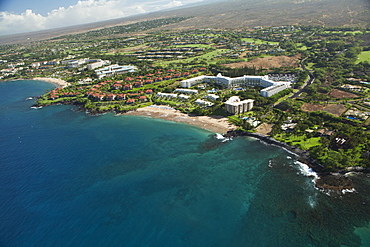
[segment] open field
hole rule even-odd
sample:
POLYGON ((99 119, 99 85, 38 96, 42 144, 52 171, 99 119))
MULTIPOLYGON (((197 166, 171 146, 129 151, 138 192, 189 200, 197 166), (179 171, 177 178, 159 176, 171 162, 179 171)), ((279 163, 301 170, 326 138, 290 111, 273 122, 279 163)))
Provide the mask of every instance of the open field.
POLYGON ((345 98, 355 98, 359 96, 353 93, 348 92, 337 89, 333 89, 329 94, 331 97, 340 99, 345 98))
POLYGON ((288 136, 284 134, 280 134, 275 136, 275 139, 289 143, 291 143, 291 145, 299 145, 301 149, 306 150, 307 150, 312 147, 321 145, 320 140, 321 138, 319 137, 307 138, 305 136, 299 135, 300 136, 292 135, 288 136))
POLYGON ((265 41, 265 40, 250 38, 242 38, 241 40, 244 42, 246 42, 258 44, 269 44, 278 45, 279 43, 280 42, 265 41))
POLYGON ((324 33, 335 34, 342 34, 344 35, 353 34, 353 35, 362 33, 362 31, 324 31, 324 33))
POLYGON ((256 128, 256 133, 267 135, 271 132, 273 125, 271 124, 265 123, 263 123, 256 128))
POLYGON ((302 43, 298 43, 296 44, 298 49, 303 51, 308 49, 309 48, 302 43))
POLYGON ((275 56, 261 57, 255 58, 247 62, 241 62, 228 64, 224 64, 225 67, 236 68, 247 67, 251 67, 267 69, 271 68, 292 67, 296 68, 299 67, 299 61, 300 55, 290 56, 292 57, 284 56, 275 56))
POLYGON ((338 117, 348 109, 343 105, 341 104, 329 104, 325 105, 317 104, 304 103, 301 108, 304 111, 312 112, 313 111, 325 111, 334 115, 338 117))
POLYGON ((306 67, 308 70, 312 70, 314 65, 316 64, 314 63, 308 63, 306 67))
POLYGON ((204 59, 210 64, 215 64, 218 60, 213 58, 215 57, 215 56, 223 53, 227 50, 225 49, 218 49, 204 54, 199 56, 192 57, 184 59, 180 59, 167 61, 159 61, 156 63, 156 66, 165 66, 169 64, 176 63, 186 63, 191 61, 195 59, 201 60, 204 59))
POLYGON ((363 51, 363 53, 362 51, 358 57, 358 60, 355 62, 358 63, 366 61, 370 63, 370 51, 363 51))
POLYGON ((139 45, 141 46, 129 47, 125 48, 116 50, 112 52, 106 54, 109 54, 107 55, 116 54, 124 54, 133 53, 137 51, 141 51, 149 48, 149 46, 145 45, 139 45))

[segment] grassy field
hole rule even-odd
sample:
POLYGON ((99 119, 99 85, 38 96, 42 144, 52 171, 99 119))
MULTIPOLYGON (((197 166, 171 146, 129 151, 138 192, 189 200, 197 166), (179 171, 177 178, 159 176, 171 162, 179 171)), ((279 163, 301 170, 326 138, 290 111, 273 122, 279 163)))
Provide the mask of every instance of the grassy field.
POLYGON ((339 34, 348 35, 346 34, 351 34, 356 35, 354 34, 362 33, 362 31, 324 31, 324 33, 339 34))
POLYGON ((303 51, 308 49, 308 47, 304 45, 302 44, 304 43, 297 43, 297 47, 298 49, 303 51))
POLYGON ((201 60, 206 60, 208 64, 213 64, 217 62, 217 60, 213 59, 215 56, 223 53, 227 50, 225 49, 218 49, 204 54, 199 56, 183 59, 174 60, 168 61, 159 61, 154 65, 159 66, 165 66, 172 63, 187 63, 193 61, 194 59, 201 60))
POLYGON ((314 63, 308 63, 306 67, 308 70, 312 70, 314 65, 316 64, 314 63))
POLYGON ((355 62, 358 63, 366 61, 370 62, 370 51, 363 51, 363 53, 362 51, 358 57, 358 60, 355 62))
POLYGON ((210 48, 211 46, 212 45, 200 44, 188 44, 184 45, 171 45, 165 48, 176 48, 187 47, 202 48, 210 48))
POLYGON ((301 149, 306 150, 307 150, 312 147, 321 145, 320 141, 320 137, 306 138, 304 137, 306 136, 298 136, 292 135, 288 136, 285 134, 280 134, 273 137, 275 138, 275 139, 286 142, 290 143, 290 145, 299 145, 301 149))
POLYGON ((277 45, 280 43, 278 42, 274 42, 257 39, 251 38, 243 38, 242 41, 244 42, 248 42, 258 44, 270 44, 277 45))

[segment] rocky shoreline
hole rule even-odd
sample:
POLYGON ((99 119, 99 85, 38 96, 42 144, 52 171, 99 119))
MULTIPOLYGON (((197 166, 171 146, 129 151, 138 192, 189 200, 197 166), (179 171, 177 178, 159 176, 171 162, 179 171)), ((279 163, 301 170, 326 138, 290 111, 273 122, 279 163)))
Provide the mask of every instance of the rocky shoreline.
POLYGON ((228 131, 225 135, 225 137, 229 137, 246 136, 255 138, 264 142, 270 145, 274 145, 285 149, 288 151, 297 155, 297 161, 308 165, 319 177, 316 181, 316 187, 324 193, 332 195, 333 194, 339 195, 344 194, 348 192, 355 192, 355 186, 351 178, 348 174, 355 173, 370 173, 370 169, 359 167, 353 167, 343 170, 339 170, 334 172, 327 169, 309 155, 309 152, 276 140, 272 137, 257 133, 236 130, 234 131, 228 131))
MULTIPOLYGON (((347 169, 332 171, 327 169, 314 159, 310 155, 308 151, 295 147, 279 141, 269 136, 263 134, 244 131, 232 129, 229 128, 223 136, 227 138, 241 136, 246 136, 255 138, 270 145, 274 145, 282 148, 296 155, 298 161, 309 166, 319 177, 316 181, 316 187, 321 191, 327 194, 335 194, 339 195, 351 191, 351 192, 355 191, 353 182, 348 174, 355 173, 362 173, 360 174, 370 173, 370 169, 359 167, 351 167, 347 169)), ((150 117, 158 118, 191 124, 206 129, 213 129, 210 127, 205 125, 204 122, 198 123, 189 116, 186 117, 193 121, 176 120, 173 115, 169 116, 167 111, 166 114, 150 114, 150 117)), ((82 105, 75 102, 58 102, 57 104, 72 105, 77 106, 79 111, 83 111, 90 115, 96 115, 103 114, 114 111, 90 111, 82 106, 82 105)), ((147 115, 149 112, 140 113, 136 110, 126 112, 113 112, 116 114, 123 114, 143 116, 147 115)), ((222 128, 215 128, 218 130, 222 130, 222 128)), ((40 106, 36 104, 33 106, 37 107, 40 106)), ((48 104, 51 105, 57 105, 55 104, 48 104)))

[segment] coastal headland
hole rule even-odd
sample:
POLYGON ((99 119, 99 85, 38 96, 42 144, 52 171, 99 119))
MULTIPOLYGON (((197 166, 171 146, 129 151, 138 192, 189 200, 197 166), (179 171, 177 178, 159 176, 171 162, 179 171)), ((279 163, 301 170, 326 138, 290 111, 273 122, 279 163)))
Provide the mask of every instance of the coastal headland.
POLYGON ((325 193, 329 195, 336 194, 340 195, 348 192, 352 192, 356 191, 355 186, 349 175, 347 174, 355 172, 365 174, 369 173, 369 169, 357 167, 352 167, 348 169, 339 170, 335 172, 330 171, 323 166, 318 162, 311 157, 308 151, 295 147, 279 141, 267 135, 261 133, 257 133, 242 131, 234 130, 236 131, 229 131, 224 135, 227 137, 246 136, 250 137, 255 138, 270 145, 278 146, 286 150, 291 153, 295 154, 298 161, 307 165, 318 175, 318 179, 315 180, 315 184, 316 188, 325 193))

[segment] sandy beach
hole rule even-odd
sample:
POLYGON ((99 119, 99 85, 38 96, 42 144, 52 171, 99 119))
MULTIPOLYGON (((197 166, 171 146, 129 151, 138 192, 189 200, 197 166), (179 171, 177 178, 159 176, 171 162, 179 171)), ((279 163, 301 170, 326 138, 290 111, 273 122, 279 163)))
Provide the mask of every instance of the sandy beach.
POLYGON ((181 112, 170 107, 161 105, 161 106, 154 105, 151 106, 140 108, 135 111, 131 111, 124 114, 126 115, 145 116, 154 118, 158 118, 166 120, 189 124, 193 125, 209 130, 213 132, 222 134, 228 131, 234 130, 238 127, 230 123, 229 123, 227 118, 220 116, 193 116, 185 114, 181 112))
POLYGON ((69 84, 69 83, 61 79, 53 78, 39 77, 35 77, 37 78, 33 78, 33 80, 38 80, 48 82, 54 84, 58 86, 65 87, 71 84, 69 84))

